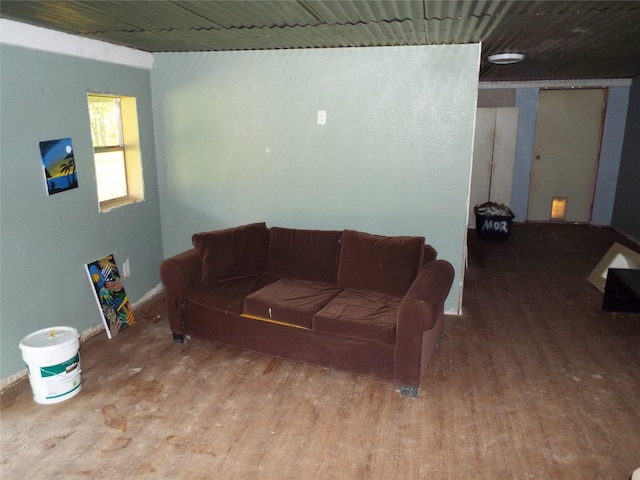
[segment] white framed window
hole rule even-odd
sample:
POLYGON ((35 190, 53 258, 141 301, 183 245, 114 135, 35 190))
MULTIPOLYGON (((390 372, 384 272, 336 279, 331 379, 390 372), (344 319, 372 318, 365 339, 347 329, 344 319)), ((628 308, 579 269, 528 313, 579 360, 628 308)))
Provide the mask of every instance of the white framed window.
POLYGON ((94 157, 99 208, 102 213, 113 208, 144 200, 144 193, 139 139, 136 101, 134 97, 92 93, 88 93, 88 100, 94 157))

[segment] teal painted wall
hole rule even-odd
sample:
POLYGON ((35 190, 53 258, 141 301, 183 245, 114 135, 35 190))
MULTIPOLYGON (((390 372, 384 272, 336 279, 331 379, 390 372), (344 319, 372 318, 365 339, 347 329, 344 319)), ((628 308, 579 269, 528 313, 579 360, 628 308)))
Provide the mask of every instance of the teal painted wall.
POLYGON ((384 235, 423 235, 456 269, 456 278, 445 308, 450 312, 458 311, 466 236, 466 221, 473 132, 478 82, 479 45, 324 49, 243 52, 155 54, 152 82, 164 255, 169 256, 189 248, 192 233, 263 220, 270 226, 305 228, 351 228, 384 235), (317 110, 327 111, 327 125, 317 126, 317 110))
POLYGON ((84 264, 113 253, 121 269, 123 260, 130 258, 131 276, 123 280, 129 298, 133 303, 160 284, 158 267, 162 257, 162 250, 149 71, 140 69, 3 45, 0 49, 1 67, 0 74, 0 183, 0 341, 1 377, 5 378, 25 368, 18 345, 23 336, 39 329, 57 325, 73 326, 82 332, 102 321, 84 269, 84 264), (86 94, 88 90, 136 96, 137 100, 146 201, 101 214, 98 209, 86 94), (78 189, 47 196, 40 159, 39 141, 72 137, 79 185, 78 189))

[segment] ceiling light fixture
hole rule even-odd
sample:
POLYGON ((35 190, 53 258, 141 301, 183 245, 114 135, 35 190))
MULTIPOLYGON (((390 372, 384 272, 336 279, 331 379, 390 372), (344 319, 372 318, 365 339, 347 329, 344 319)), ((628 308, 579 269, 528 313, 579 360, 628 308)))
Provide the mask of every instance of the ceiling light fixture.
POLYGON ((504 65, 517 63, 522 61, 525 57, 523 53, 518 53, 512 52, 514 53, 500 53, 489 55, 486 59, 491 63, 499 65, 504 65))

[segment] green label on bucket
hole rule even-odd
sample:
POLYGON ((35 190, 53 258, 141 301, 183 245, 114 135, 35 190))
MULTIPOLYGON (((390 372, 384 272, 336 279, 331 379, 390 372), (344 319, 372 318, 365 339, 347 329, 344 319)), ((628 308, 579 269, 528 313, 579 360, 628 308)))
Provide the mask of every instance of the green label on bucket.
POLYGON ((42 378, 49 377, 57 375, 64 373, 68 373, 74 370, 78 367, 79 361, 79 354, 76 354, 74 357, 60 364, 46 367, 40 367, 42 378))

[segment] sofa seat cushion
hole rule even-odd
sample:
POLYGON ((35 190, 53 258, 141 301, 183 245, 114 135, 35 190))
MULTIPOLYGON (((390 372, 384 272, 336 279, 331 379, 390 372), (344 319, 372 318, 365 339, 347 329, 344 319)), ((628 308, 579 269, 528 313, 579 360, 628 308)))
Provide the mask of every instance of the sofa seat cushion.
POLYGON ((247 296, 244 302, 244 314, 308 328, 312 328, 313 315, 339 293, 341 289, 326 283, 286 279, 281 279, 247 296))
POLYGON ((321 310, 314 315, 313 322, 313 329, 317 331, 360 339, 389 343, 394 343, 396 336, 396 316, 402 299, 396 296, 355 289, 345 289, 334 298, 321 310))
POLYGON ((337 281, 337 285, 346 288, 362 290, 369 290, 395 296, 403 296, 407 291, 416 277, 418 271, 422 264, 425 237, 418 237, 398 236, 390 237, 375 235, 349 230, 343 230, 337 281))
POLYGON ((240 315, 243 310, 244 299, 250 294, 263 288, 278 279, 266 274, 261 274, 212 283, 195 283, 190 285, 185 291, 185 299, 186 303, 190 303, 223 311, 240 315))

